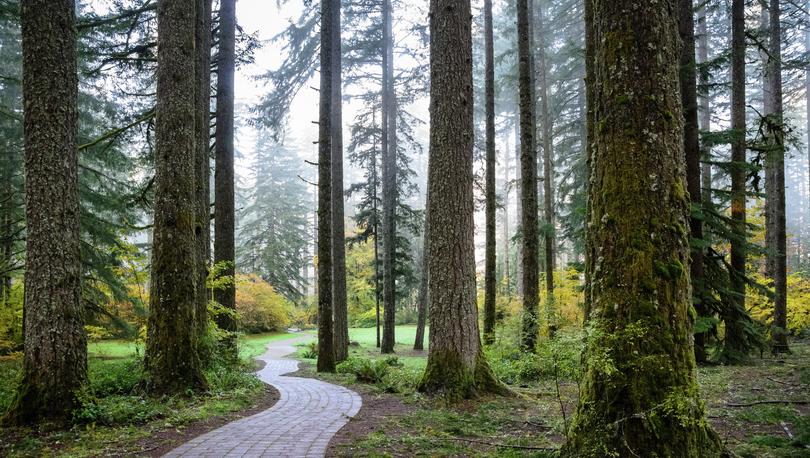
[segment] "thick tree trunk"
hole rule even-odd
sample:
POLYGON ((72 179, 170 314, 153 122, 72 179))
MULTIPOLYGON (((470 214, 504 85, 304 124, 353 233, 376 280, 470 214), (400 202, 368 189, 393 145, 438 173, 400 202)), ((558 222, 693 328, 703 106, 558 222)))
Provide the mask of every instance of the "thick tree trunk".
POLYGON ((495 335, 496 305, 496 195, 495 171, 496 163, 495 126, 494 50, 492 4, 492 0, 484 0, 485 67, 485 96, 486 126, 486 238, 485 261, 485 289, 484 312, 484 344, 493 344, 495 335))
POLYGON ((332 280, 332 207, 331 203, 332 193, 331 187, 332 179, 331 167, 332 149, 331 145, 332 137, 332 56, 333 35, 332 30, 334 16, 332 12, 335 0, 321 0, 320 59, 319 153, 318 160, 318 238, 317 242, 318 270, 318 349, 317 372, 334 372, 336 363, 334 346, 332 280))
POLYGON ((211 38, 211 18, 212 4, 211 0, 196 0, 195 46, 196 52, 195 72, 197 84, 195 128, 196 141, 195 160, 195 202, 197 223, 195 228, 197 263, 198 268, 195 316, 195 326, 198 334, 199 350, 202 362, 206 364, 210 356, 210 349, 204 347, 203 343, 207 342, 208 326, 208 309, 209 295, 206 283, 209 270, 210 250, 210 114, 211 82, 210 70, 211 38))
POLYGON ((731 148, 731 206, 732 228, 730 262, 731 270, 730 274, 733 304, 726 308, 723 318, 726 326, 724 352, 728 354, 736 354, 735 358, 745 356, 746 351, 738 318, 740 311, 745 309, 746 244, 746 127, 745 50, 745 0, 732 0, 732 38, 731 75, 732 83, 731 106, 731 127, 733 131, 733 138, 731 148))
POLYGON ((431 93, 430 102, 430 153, 428 179, 428 245, 430 321, 430 345, 427 366, 419 388, 423 392, 442 394, 450 399, 468 398, 482 393, 502 390, 483 355, 477 317, 474 247, 473 146, 473 98, 471 8, 469 0, 430 0, 431 93))
POLYGON ((766 196, 767 202, 766 227, 767 255, 770 259, 769 263, 774 285, 774 311, 771 332, 771 345, 773 353, 789 353, 787 338, 787 260, 785 198, 785 174, 784 165, 785 153, 783 115, 781 44, 781 12, 780 1, 770 0, 768 8, 769 24, 768 58, 765 73, 769 91, 765 92, 766 101, 767 131, 769 142, 765 163, 766 173, 766 196))
POLYGON ((391 0, 383 0, 383 72, 382 105, 384 113, 383 120, 383 240, 383 302, 384 308, 381 353, 393 353, 395 344, 396 281, 395 275, 396 232, 395 223, 397 198, 396 193, 396 162, 397 150, 395 138, 396 134, 396 103, 393 85, 393 49, 391 0))
MULTIPOLYGON (((592 191, 593 152, 596 129, 594 114, 595 110, 596 83, 595 64, 595 45, 594 30, 592 26, 594 22, 594 0, 584 0, 585 32, 586 47, 585 52, 585 67, 586 123, 586 143, 585 147, 587 176, 586 184, 588 197, 592 191)), ((590 285, 595 271, 595 262, 597 258, 594 247, 591 242, 591 238, 587 236, 587 225, 592 217, 592 209, 591 200, 590 196, 586 203, 586 217, 584 222, 586 231, 585 239, 585 277, 584 294, 585 298, 584 305, 584 325, 589 322, 592 310, 590 306, 593 302, 590 285)))
POLYGON ((26 243, 24 350, 22 377, 13 404, 4 419, 9 424, 33 423, 46 419, 61 421, 69 420, 72 409, 78 406, 77 392, 87 379, 86 336, 83 327, 80 250, 77 133, 77 101, 78 85, 76 55, 75 5, 73 0, 50 1, 30 0, 21 3, 23 69, 24 128, 27 232, 26 243))
POLYGON ((523 313, 522 346, 529 351, 534 351, 538 335, 539 269, 538 262, 539 254, 537 164, 537 156, 535 147, 535 105, 533 97, 532 56, 532 42, 531 37, 529 0, 517 0, 518 59, 520 111, 521 179, 522 241, 523 291, 523 313))
MULTIPOLYGON (((686 163, 687 190, 693 207, 697 208, 702 204, 701 195, 701 173, 700 160, 701 152, 699 138, 694 23, 694 11, 693 0, 678 0, 679 8, 679 32, 682 44, 680 56, 680 83, 684 122, 684 147, 686 163)), ((699 316, 705 316, 706 312, 704 305, 704 260, 702 246, 698 243, 691 243, 690 279, 692 286, 692 302, 699 316)), ((693 241, 703 240, 702 219, 693 211, 690 218, 690 234, 693 241)), ((698 362, 706 362, 705 333, 695 334, 695 357, 698 362)))
MULTIPOLYGON (((516 211, 516 226, 518 234, 522 233, 522 196, 521 163, 520 115, 519 112, 519 103, 515 105, 514 124, 515 154, 515 167, 516 211)), ((523 245, 520 241, 516 243, 515 256, 516 273, 515 277, 516 287, 516 294, 522 297, 523 291, 523 245)), ((522 235, 518 238, 522 239, 522 235)))
POLYGON ((682 117, 678 89, 679 48, 676 0, 662 2, 594 0, 590 26, 594 29, 588 44, 594 53, 594 125, 599 127, 593 134, 591 205, 588 239, 596 254, 590 285, 591 334, 586 348, 586 368, 578 408, 563 455, 581 457, 624 456, 720 456, 723 448, 719 438, 708 426, 695 375, 695 360, 691 343, 690 290, 688 271, 689 245, 687 228, 690 203, 684 173, 682 117))
POLYGON ((150 378, 149 387, 151 392, 171 394, 204 389, 206 385, 197 351, 197 337, 194 321, 196 303, 198 266, 197 259, 195 188, 195 164, 196 148, 195 137, 196 89, 194 36, 196 19, 196 0, 163 0, 158 6, 158 58, 156 118, 155 193, 150 308, 145 365, 150 378))
MULTIPOLYGON (((429 304, 428 293, 429 275, 428 256, 430 239, 429 238, 429 228, 426 216, 424 227, 424 235, 422 262, 422 269, 420 281, 420 288, 417 300, 417 324, 414 347, 414 350, 424 350, 424 337, 427 318, 428 302, 429 304)), ((428 199, 426 199, 426 209, 428 205, 428 199)))
POLYGON ((338 362, 345 360, 348 356, 348 346, 349 342, 346 279, 345 244, 344 204, 343 185, 343 147, 342 116, 342 62, 341 39, 341 9, 340 0, 333 0, 332 11, 333 18, 332 31, 332 99, 331 105, 332 113, 331 125, 332 131, 332 168, 331 172, 332 180, 332 251, 333 273, 333 302, 334 324, 335 356, 338 362))
MULTIPOLYGON (((235 273, 235 210, 234 133, 234 87, 235 65, 235 33, 236 29, 235 0, 220 0, 219 48, 217 74, 215 152, 215 225, 214 262, 228 264, 220 275, 233 277, 235 273)), ((231 333, 222 344, 227 356, 235 359, 237 355, 235 334, 238 325, 232 315, 223 314, 216 318, 220 328, 231 333)), ((215 300, 225 309, 235 310, 235 283, 215 291, 215 300)))
MULTIPOLYGON (((548 80, 548 63, 545 49, 546 45, 541 41, 539 49, 539 72, 541 97, 540 106, 542 118, 543 148, 543 192, 545 227, 543 232, 547 298, 546 305, 548 317, 549 336, 553 336, 556 330, 556 321, 554 309, 554 277, 556 248, 554 198, 553 123, 549 107, 550 90, 548 80)), ((545 12, 542 5, 538 8, 539 26, 542 33, 545 26, 545 12)))

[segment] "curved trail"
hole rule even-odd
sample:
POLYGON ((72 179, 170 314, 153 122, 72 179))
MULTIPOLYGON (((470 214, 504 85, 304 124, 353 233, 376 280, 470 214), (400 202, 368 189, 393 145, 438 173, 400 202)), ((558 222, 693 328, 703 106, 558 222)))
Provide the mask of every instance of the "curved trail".
POLYGON ((283 358, 296 351, 294 344, 311 339, 307 336, 293 339, 270 343, 265 354, 258 358, 267 364, 258 374, 261 380, 275 387, 280 393, 280 400, 268 410, 233 422, 195 438, 165 455, 170 457, 324 457, 330 439, 359 411, 362 402, 359 395, 346 388, 313 379, 285 376, 298 370, 298 361, 283 358))

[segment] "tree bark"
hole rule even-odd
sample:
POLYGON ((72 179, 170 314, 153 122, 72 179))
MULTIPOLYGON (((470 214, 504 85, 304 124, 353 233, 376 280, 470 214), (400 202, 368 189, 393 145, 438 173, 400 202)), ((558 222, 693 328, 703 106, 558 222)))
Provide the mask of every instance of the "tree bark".
POLYGON ((189 390, 204 390, 206 385, 197 351, 197 337, 194 321, 196 303, 198 266, 197 259, 195 189, 195 166, 196 146, 195 139, 196 87, 194 38, 196 18, 196 0, 163 0, 158 7, 158 59, 156 116, 155 197, 150 305, 145 366, 150 378, 148 387, 153 393, 168 394, 183 393, 189 390))
POLYGON ((332 181, 332 230, 333 298, 335 352, 336 361, 340 362, 348 358, 348 346, 349 342, 346 279, 343 174, 342 91, 341 13, 340 0, 333 0, 332 11, 333 18, 332 29, 332 92, 331 112, 332 142, 332 167, 331 171, 332 181))
MULTIPOLYGON (((711 131, 711 114, 710 95, 708 87, 709 82, 708 76, 705 72, 701 72, 699 76, 700 87, 702 88, 698 95, 699 129, 707 133, 711 131)), ((702 195, 704 202, 709 205, 712 203, 712 167, 710 163, 712 152, 712 146, 707 140, 701 143, 701 157, 704 162, 702 165, 702 195)), ((697 52, 699 65, 708 63, 709 44, 706 22, 706 5, 704 4, 698 8, 697 29, 697 52)))
POLYGON ((484 0, 485 66, 485 100, 486 122, 486 225, 485 272, 484 327, 484 343, 488 345, 494 343, 495 337, 496 305, 496 192, 495 174, 496 162, 495 125, 495 103, 494 50, 492 7, 492 0, 484 0))
POLYGON ((522 257, 523 275, 523 304, 522 345, 525 350, 534 351, 538 335, 539 269, 538 263, 539 253, 538 218, 537 155, 535 147, 535 105, 533 96, 532 57, 532 42, 531 37, 529 0, 517 0, 518 61, 520 110, 521 162, 522 257))
POLYGON ((196 140, 195 161, 195 202, 197 223, 195 228, 197 263, 198 268, 195 316, 195 325, 198 335, 200 355, 202 362, 206 364, 210 356, 210 350, 201 344, 207 342, 208 328, 208 309, 209 295, 206 283, 209 271, 210 249, 210 113, 211 83, 210 69, 211 39, 211 18, 212 4, 211 0, 196 0, 195 46, 196 52, 195 72, 197 83, 195 129, 196 140))
MULTIPOLYGON (((519 102, 515 105, 514 124, 515 152, 515 187, 517 191, 515 200, 516 202, 516 225, 518 234, 522 233, 522 191, 521 168, 521 150, 520 127, 520 121, 519 102)), ((522 242, 516 243, 515 256, 516 273, 515 278, 517 295, 522 297, 523 291, 523 261, 522 252, 523 254, 522 242)))
POLYGON ((422 392, 441 394, 452 400, 472 397, 482 393, 502 390, 483 355, 477 317, 474 247, 473 146, 474 141, 471 12, 470 0, 430 0, 431 87, 430 92, 430 153, 428 179, 428 245, 430 321, 430 345, 427 366, 419 387, 422 392))
MULTIPOLYGON (((236 29, 235 0, 220 0, 219 46, 217 74, 215 152, 215 222, 214 263, 225 263, 226 268, 222 270, 221 275, 235 277, 235 211, 234 132, 234 88, 235 66, 235 35, 236 29)), ((227 356, 236 359, 237 353, 235 333, 237 329, 237 323, 232 315, 223 314, 217 317, 217 322, 220 328, 230 333, 222 344, 227 356)), ((235 283, 214 291, 215 299, 224 309, 236 310, 235 297, 235 283)))
MULTIPOLYGON (((423 238, 422 270, 421 274, 419 294, 417 300, 417 324, 414 347, 414 350, 424 350, 424 337, 427 318, 427 312, 429 300, 428 297, 429 272, 428 259, 429 245, 430 241, 428 232, 429 230, 426 214, 423 238)), ((429 197, 426 201, 426 207, 427 209, 429 197)))
POLYGON ((769 263, 774 285, 774 311, 771 332, 771 349, 774 354, 790 352, 787 340, 787 259, 785 199, 785 155, 783 109, 781 46, 781 12, 780 1, 770 0, 768 8, 769 24, 768 58, 765 73, 769 91, 765 91, 766 103, 765 111, 769 144, 767 150, 765 165, 766 171, 766 198, 768 202, 766 209, 766 227, 767 255, 770 259, 769 263))
POLYGON ((502 243, 502 253, 503 271, 502 276, 503 292, 507 297, 511 297, 511 277, 510 254, 510 211, 509 213, 510 200, 509 196, 510 192, 510 181, 509 176, 511 151, 507 140, 504 157, 504 169, 503 198, 503 208, 502 243))
POLYGON ((384 113, 383 120, 383 262, 383 332, 381 346, 381 353, 393 353, 395 344, 396 279, 395 274, 396 231, 395 224, 397 198, 396 193, 396 161, 397 151, 395 138, 396 134, 396 104, 393 86, 393 46, 391 8, 391 0, 383 0, 383 73, 382 104, 384 113))
POLYGON ((318 265, 318 346, 317 372, 334 372, 336 360, 334 345, 332 282, 332 207, 331 203, 332 193, 331 187, 332 179, 331 165, 332 151, 332 77, 333 36, 332 29, 334 18, 333 9, 335 2, 331 0, 321 0, 320 59, 319 153, 318 160, 318 237, 317 245, 318 265))
POLYGON ((26 266, 24 282, 24 353, 22 375, 15 398, 4 419, 8 424, 28 424, 47 419, 67 422, 73 409, 79 405, 77 394, 87 378, 87 357, 82 305, 79 219, 78 160, 76 139, 78 122, 77 106, 78 86, 76 53, 75 4, 73 0, 48 1, 26 0, 21 3, 20 15, 22 32, 25 170, 26 190, 26 266))
POLYGON ((732 0, 732 36, 731 75, 732 83, 731 106, 731 126, 733 133, 731 149, 731 204, 732 230, 730 254, 730 277, 732 306, 728 307, 723 317, 726 327, 724 349, 725 353, 736 353, 744 355, 747 351, 741 338, 742 331, 737 320, 739 311, 745 309, 746 244, 746 125, 745 100, 746 96, 745 79, 745 0, 732 0))
MULTIPOLYGON (((691 239, 700 242, 703 238, 702 218, 694 211, 702 205, 701 192, 701 172, 700 161, 701 153, 699 137, 695 45, 693 0, 678 0, 679 8, 679 32, 682 43, 680 57, 680 83, 684 122, 684 146, 686 165, 687 188, 693 209, 689 222, 691 239)), ((699 243, 691 243, 691 251, 690 278, 692 286, 692 302, 699 316, 706 316, 706 311, 704 306, 705 290, 703 249, 699 243)), ((695 334, 695 357, 698 362, 706 362, 705 333, 695 334)))
MULTIPOLYGON (((547 299, 546 303, 549 335, 553 337, 556 330, 556 321, 554 309, 554 278, 556 245, 555 226, 554 193, 553 132, 553 123, 549 107, 550 90, 548 80, 548 65, 546 51, 546 44, 541 40, 538 50, 540 69, 539 69, 541 97, 540 106, 542 118, 543 146, 543 192, 545 225, 543 233, 547 299)), ((545 12, 542 4, 538 9, 539 26, 542 34, 545 26, 545 12)))
POLYGON ((596 256, 590 282, 591 331, 585 354, 586 365, 578 408, 562 455, 581 457, 622 456, 721 456, 723 449, 719 438, 708 426, 695 375, 695 362, 691 339, 689 276, 685 266, 689 260, 688 219, 690 205, 684 172, 683 125, 678 86, 679 47, 676 0, 665 0, 661 2, 593 0, 588 46, 593 52, 594 98, 588 101, 593 105, 594 124, 590 198, 591 202, 588 238, 596 256))

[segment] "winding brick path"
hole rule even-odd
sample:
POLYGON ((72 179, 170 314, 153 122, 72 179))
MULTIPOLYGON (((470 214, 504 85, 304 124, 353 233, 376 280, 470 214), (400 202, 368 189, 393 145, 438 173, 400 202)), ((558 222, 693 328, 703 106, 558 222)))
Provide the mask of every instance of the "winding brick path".
POLYGON ((298 370, 298 361, 283 358, 296 351, 294 344, 311 339, 309 336, 269 344, 267 352, 259 358, 267 364, 258 374, 261 380, 277 388, 280 393, 280 400, 271 408, 258 414, 238 420, 196 438, 168 453, 165 457, 271 457, 275 458, 292 457, 324 457, 330 439, 361 409, 361 399, 358 394, 343 387, 312 379, 284 376, 298 370))

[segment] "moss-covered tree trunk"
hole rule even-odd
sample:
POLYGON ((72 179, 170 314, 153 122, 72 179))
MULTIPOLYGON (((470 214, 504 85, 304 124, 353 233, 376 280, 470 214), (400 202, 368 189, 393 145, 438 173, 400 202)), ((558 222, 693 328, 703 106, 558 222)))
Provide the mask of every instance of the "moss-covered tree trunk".
POLYGON ((195 46, 196 52, 195 72, 197 83, 195 129, 196 138, 195 161, 195 202, 197 223, 195 230, 198 273, 195 318, 201 360, 205 364, 210 356, 210 349, 201 345, 207 341, 208 321, 208 307, 209 295, 206 283, 209 270, 210 248, 210 118, 211 79, 210 74, 211 34, 211 18, 212 4, 211 0, 196 0, 195 46))
POLYGON ((766 236, 769 270, 774 286, 774 305, 773 322, 771 330, 771 348, 774 353, 789 353, 787 323, 787 258, 785 200, 785 138, 783 114, 781 31, 781 7, 779 1, 770 0, 766 14, 769 18, 768 41, 768 56, 765 70, 767 89, 765 93, 765 113, 767 120, 768 145, 765 164, 766 174, 766 198, 768 202, 766 209, 766 236))
POLYGON ((444 395, 451 399, 472 397, 483 392, 498 391, 500 387, 483 355, 477 316, 474 247, 473 144, 474 139, 473 108, 471 11, 470 0, 430 0, 431 87, 430 92, 430 153, 428 177, 428 202, 427 215, 429 230, 428 261, 429 265, 430 343, 427 366, 418 389, 425 392, 444 395))
POLYGON ((485 100, 486 122, 486 178, 485 183, 486 213, 485 283, 484 318, 484 340, 486 344, 494 343, 494 334, 496 315, 496 202, 497 195, 495 178, 496 158, 495 131, 494 42, 493 33, 492 0, 484 0, 485 63, 485 100))
MULTIPOLYGON (((690 195, 691 205, 698 209, 702 202, 701 193, 701 152, 699 136, 697 89, 693 0, 678 0, 679 14, 679 32, 682 44, 680 56, 680 83, 684 122, 684 147, 686 163, 687 189, 690 195)), ((698 316, 706 316, 704 304, 704 260, 702 244, 703 232, 702 218, 694 210, 690 217, 691 254, 690 277, 692 288, 692 300, 698 316)), ((695 334, 695 355, 698 362, 706 362, 705 333, 695 334)))
MULTIPOLYGON (((217 72, 215 154, 215 210, 214 264, 224 263, 226 267, 219 273, 223 276, 235 276, 235 198, 234 189, 235 183, 234 160, 234 92, 236 23, 235 0, 221 0, 220 6, 219 41, 217 72)), ((235 284, 232 283, 214 291, 215 300, 225 309, 235 310, 235 284)), ((234 315, 222 314, 217 317, 217 322, 220 328, 231 333, 236 333, 237 325, 234 315)), ((226 355, 235 359, 237 350, 235 334, 230 334, 221 345, 226 355)))
POLYGON ((22 377, 14 400, 4 422, 21 424, 50 419, 59 421, 68 420, 72 409, 78 405, 77 392, 86 380, 87 372, 86 336, 83 328, 79 220, 78 162, 76 141, 78 82, 76 60, 75 4, 73 0, 48 1, 30 0, 21 3, 23 74, 25 172, 26 188, 26 249, 24 315, 24 352, 22 377))
POLYGON ((335 0, 332 9, 333 20, 332 27, 332 144, 332 167, 331 171, 332 181, 332 221, 333 301, 335 352, 337 361, 344 361, 348 356, 348 346, 349 342, 346 279, 343 173, 342 93, 341 8, 340 0, 335 0))
POLYGON ((185 393, 188 389, 200 390, 206 387, 197 351, 197 337, 194 324, 198 272, 196 256, 195 158, 196 154, 195 125, 197 79, 195 75, 195 44, 196 0, 162 0, 158 6, 158 62, 157 83, 154 222, 153 235, 150 307, 145 363, 148 374, 150 391, 157 393, 185 393))
POLYGON ((520 264, 522 264, 522 296, 523 303, 522 344, 525 350, 534 351, 538 335, 539 270, 538 197, 537 174, 537 155, 535 147, 535 101, 533 96, 532 47, 529 0, 517 0, 518 66, 519 101, 520 111, 521 216, 522 246, 520 264))
POLYGON ((383 51, 382 61, 383 81, 382 94, 383 124, 383 157, 382 161, 383 209, 383 310, 383 327, 381 347, 381 353, 393 353, 395 344, 396 280, 396 223, 395 225, 397 198, 396 172, 397 166, 396 123, 396 104, 394 87, 392 13, 391 0, 383 0, 382 6, 383 22, 383 51))
POLYGON ((318 349, 317 368, 318 372, 335 372, 335 358, 333 322, 332 233, 332 186, 332 125, 332 55, 333 34, 332 29, 334 18, 332 10, 336 2, 332 0, 321 0, 320 53, 320 85, 318 163, 318 197, 317 230, 318 318, 318 349))
POLYGON ((733 135, 731 147, 731 205, 732 231, 730 243, 730 265, 731 303, 724 307, 722 318, 725 324, 725 334, 723 350, 724 359, 732 361, 744 359, 747 353, 746 343, 740 317, 744 313, 745 307, 747 240, 746 217, 746 179, 747 171, 746 148, 746 119, 745 56, 746 52, 745 33, 745 0, 732 0, 731 100, 731 126, 733 135))
POLYGON ((683 148, 683 128, 678 77, 679 47, 676 0, 653 2, 645 0, 624 1, 592 0, 591 37, 587 44, 593 51, 594 96, 592 100, 594 121, 588 238, 596 256, 589 286, 590 330, 586 352, 586 370, 582 381, 580 400, 563 455, 581 457, 627 456, 664 457, 720 456, 723 448, 718 436, 708 426, 695 375, 695 362, 692 343, 692 315, 688 267, 689 257, 688 223, 690 203, 686 187, 683 148))

